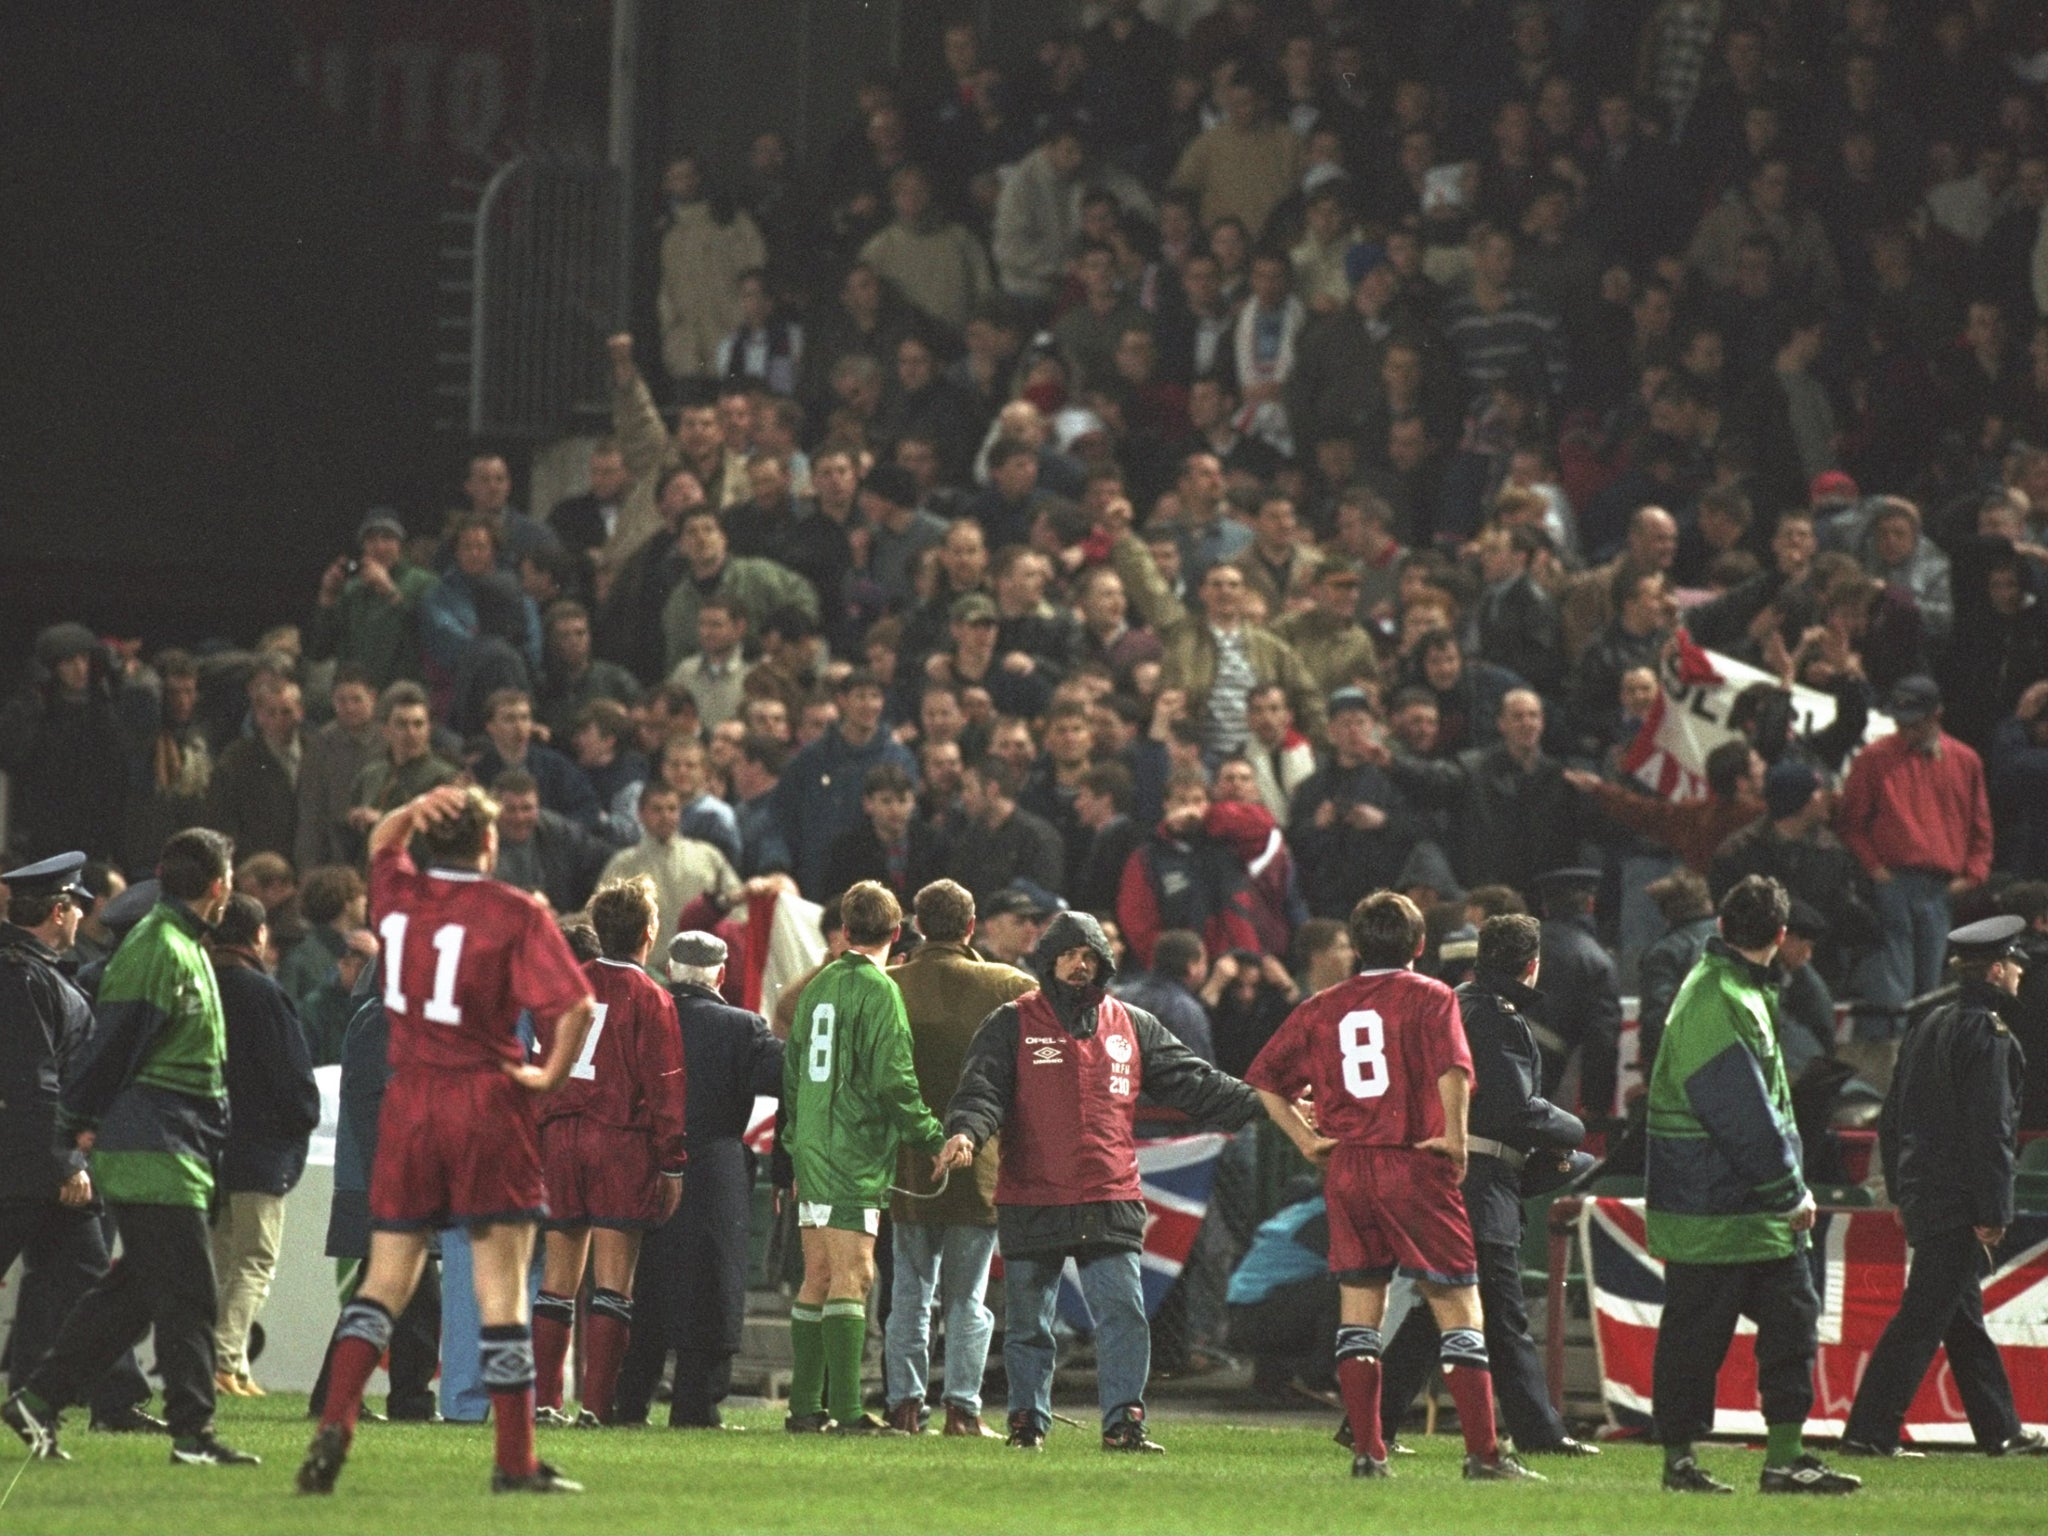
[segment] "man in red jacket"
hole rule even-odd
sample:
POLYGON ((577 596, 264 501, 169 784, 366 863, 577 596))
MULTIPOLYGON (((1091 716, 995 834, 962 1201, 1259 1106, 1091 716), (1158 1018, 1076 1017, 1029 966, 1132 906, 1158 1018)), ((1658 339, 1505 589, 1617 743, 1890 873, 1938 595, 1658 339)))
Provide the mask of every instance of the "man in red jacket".
POLYGON ((1989 875, 1992 856, 1992 823, 1982 762, 1974 750, 1941 729, 1942 699, 1931 677, 1906 676, 1894 687, 1887 706, 1899 730, 1867 746, 1852 765, 1837 814, 1836 833, 1869 873, 1883 932, 1879 947, 1866 961, 1861 979, 1864 997, 1887 1012, 1859 1023, 1859 1032, 1880 1043, 1897 1037, 1907 1002, 1941 985, 1952 898, 1982 884, 1989 875))

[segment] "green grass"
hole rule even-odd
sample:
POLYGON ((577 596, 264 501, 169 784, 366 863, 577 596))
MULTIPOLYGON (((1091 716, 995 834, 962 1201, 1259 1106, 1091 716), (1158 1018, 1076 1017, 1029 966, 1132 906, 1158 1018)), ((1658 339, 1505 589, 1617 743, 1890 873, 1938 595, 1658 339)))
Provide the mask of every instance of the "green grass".
MULTIPOLYGON (((587 1529, 612 1536, 630 1533, 912 1531, 938 1536, 1241 1532, 1534 1533, 1799 1532, 2043 1531, 2044 1462, 1938 1454, 1920 1463, 1854 1464, 1867 1486, 1851 1499, 1762 1499, 1754 1490, 1761 1452, 1733 1445, 1712 1447, 1702 1460, 1742 1492, 1721 1499, 1661 1494, 1655 1450, 1615 1446, 1596 1461, 1538 1463, 1553 1481, 1540 1486, 1464 1485, 1455 1439, 1422 1440, 1391 1483, 1355 1484, 1326 1431, 1297 1424, 1232 1426, 1160 1412, 1152 1427, 1170 1454, 1141 1460, 1102 1455, 1092 1434, 1058 1426, 1045 1454, 1027 1457, 993 1442, 792 1440, 768 1414, 741 1415, 755 1432, 737 1436, 660 1431, 544 1432, 541 1452, 591 1487, 577 1502, 488 1496, 489 1431, 441 1426, 367 1426, 332 1499, 299 1499, 289 1485, 308 1433, 300 1399, 224 1405, 222 1436, 265 1457, 260 1469, 171 1468, 164 1441, 70 1433, 70 1465, 29 1464, 0 1511, 0 1536, 75 1532, 82 1536, 334 1532, 419 1536, 587 1529)), ((0 1451, 0 1489, 21 1470, 11 1440, 0 1451)))

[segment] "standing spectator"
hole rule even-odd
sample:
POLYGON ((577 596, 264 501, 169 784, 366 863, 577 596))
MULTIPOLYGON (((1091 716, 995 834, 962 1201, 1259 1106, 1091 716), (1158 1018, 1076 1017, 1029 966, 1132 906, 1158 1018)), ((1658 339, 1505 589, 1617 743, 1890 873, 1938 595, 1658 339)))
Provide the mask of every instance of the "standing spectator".
POLYGON ((868 770, 862 781, 862 822, 841 834, 830 849, 823 886, 824 893, 832 897, 865 880, 882 884, 903 902, 937 878, 946 860, 939 830, 917 813, 915 782, 897 763, 883 763, 868 770))
POLYGON ((1542 962, 1549 1002, 1546 1013, 1544 1093, 1556 1093, 1570 1055, 1576 1051, 1579 1064, 1579 1102, 1589 1113, 1610 1116, 1615 1094, 1622 1015, 1618 974, 1614 957, 1598 940, 1593 911, 1601 872, 1583 866, 1547 870, 1531 882, 1542 916, 1542 962))
POLYGON ((974 1036, 947 1118, 940 1168, 965 1168, 998 1132, 1002 1132, 995 1202, 1006 1273, 1008 1330, 1004 1352, 1010 1392, 1009 1444, 1037 1450, 1050 1430, 1054 1307, 1060 1276, 1069 1257, 1078 1261, 1081 1287, 1096 1322, 1104 1450, 1128 1453, 1157 1452, 1146 1431, 1144 1402, 1151 1349, 1138 1265, 1145 1220, 1133 1129, 1138 1084, 1153 1102, 1180 1109, 1193 1120, 1233 1130, 1258 1117, 1258 1101, 1249 1088, 1196 1058, 1153 1017, 1105 995, 1116 971, 1101 926, 1086 914, 1062 913, 1048 927, 1031 955, 1040 988, 992 1013, 974 1036), (1026 1037, 1052 1038, 1062 1054, 1051 1072, 1034 1065, 1026 1037))
POLYGON ((426 693, 417 683, 399 682, 384 689, 377 705, 382 747, 359 772, 352 787, 347 822, 351 851, 359 857, 369 830, 391 810, 458 776, 458 770, 432 752, 431 720, 426 693))
POLYGON ((512 577, 498 567, 499 537, 486 515, 474 512, 459 519, 453 533, 454 563, 421 597, 419 613, 424 669, 444 714, 460 714, 454 709, 482 687, 511 686, 524 688, 542 656, 538 609, 512 577))
POLYGON ((1667 1490, 1714 1493, 1728 1489, 1698 1464, 1693 1444, 1712 1429, 1716 1377, 1741 1315, 1752 1320, 1767 1447, 1762 1492, 1840 1494, 1856 1491, 1861 1480, 1833 1472, 1803 1447, 1803 1426, 1812 1405, 1819 1305, 1807 1253, 1817 1206, 1801 1175, 1802 1154, 1775 1024, 1777 1009, 1770 967, 1785 930, 1790 900, 1775 882, 1751 876, 1734 887, 1720 904, 1720 929, 1673 1007, 1649 1087, 1648 1248, 1665 1265, 1665 1305, 1656 1347, 1654 1398, 1667 1490))
POLYGON ((1672 1003, 1716 930, 1717 914, 1706 882, 1693 870, 1679 869, 1650 884, 1646 893, 1656 904, 1667 931, 1644 951, 1638 967, 1638 1069, 1647 1085, 1672 1003))
POLYGON ((547 524, 566 551, 586 560, 592 552, 603 547, 616 531, 625 503, 635 482, 618 442, 605 438, 592 448, 587 464, 587 490, 558 502, 548 515, 547 524))
POLYGON ((616 849, 569 819, 542 807, 539 787, 530 773, 512 768, 494 777, 488 788, 499 806, 497 857, 490 873, 493 879, 537 895, 558 915, 581 911, 595 887, 599 873, 616 849))
MULTIPOLYGON (((1317 768, 1314 748, 1296 727, 1285 689, 1275 682, 1255 687, 1247 696, 1247 723, 1250 734, 1241 752, 1253 769, 1259 800, 1283 825, 1289 813, 1294 792, 1317 768)), ((1315 662, 1304 660, 1315 671, 1315 662)))
POLYGON ((677 543, 685 561, 683 573, 662 606, 660 622, 666 648, 664 671, 671 672, 698 647, 697 613, 702 603, 714 595, 728 597, 746 614, 750 624, 758 628, 771 612, 793 606, 815 625, 820 611, 818 593, 808 582, 786 567, 759 557, 731 557, 728 537, 718 512, 701 503, 683 514, 677 543))
POLYGON ((2006 1020, 2018 1014, 2017 992, 2028 956, 2018 943, 2026 920, 2006 915, 1966 926, 1948 935, 1959 994, 1920 1020, 1904 1045, 1879 1129, 1887 1191, 1897 1203, 1911 1250, 1911 1264, 1900 1306, 1870 1358, 1842 1435, 1844 1453, 1900 1456, 1899 1435, 1908 1407, 1938 1348, 1944 1347, 1978 1447, 1990 1456, 2048 1453, 2048 1436, 2024 1428, 2014 1408, 2011 1386, 1997 1347, 1984 1328, 1980 1275, 2012 1223, 2016 1133, 2025 1060, 2006 1020))
POLYGON ((1877 938, 1877 922, 1870 909, 1868 876, 1828 823, 1835 801, 1811 766, 1789 758, 1773 765, 1763 779, 1764 815, 1727 839, 1716 852, 1707 872, 1711 896, 1716 900, 1747 875, 1766 875, 1784 885, 1796 904, 1804 902, 1821 914, 1828 931, 1820 946, 1819 970, 1833 988, 1846 987, 1855 953, 1877 938))
POLYGON ((83 1401, 108 1368, 147 1331, 153 1331, 176 1465, 255 1465, 257 1458, 222 1444, 214 1435, 214 1342, 217 1296, 206 1214, 216 1190, 212 1162, 227 1133, 228 1102, 223 1067, 226 1036, 220 994, 199 938, 223 914, 230 896, 232 845, 216 831, 190 828, 167 841, 159 862, 160 900, 122 942, 99 983, 93 1044, 63 1088, 58 1131, 92 1153, 90 1173, 121 1234, 125 1260, 78 1300, 51 1350, 0 1412, 39 1458, 57 1455, 56 1414, 71 1403, 83 1401))
POLYGON ((1211 831, 1211 801, 1206 778, 1197 766, 1172 770, 1166 781, 1164 814, 1148 840, 1129 856, 1119 888, 1115 914, 1131 956, 1140 967, 1153 968, 1153 947, 1164 931, 1193 931, 1203 938, 1212 954, 1262 949, 1262 938, 1254 920, 1252 883, 1245 862, 1229 842, 1211 831))
POLYGON ((1188 145, 1170 179, 1170 187, 1191 191, 1200 198, 1200 220, 1206 228, 1225 218, 1239 218, 1247 229, 1262 230, 1268 216, 1300 178, 1304 157, 1302 141, 1286 124, 1270 115, 1271 88, 1255 71, 1244 69, 1223 89, 1224 119, 1188 145))
POLYGON ((734 328, 739 318, 737 282, 741 274, 764 266, 768 254, 758 228, 719 179, 705 176, 698 155, 688 152, 673 158, 663 172, 662 187, 666 213, 660 257, 661 282, 657 298, 663 364, 673 379, 709 375, 716 370, 719 344, 734 328))
POLYGON ((298 807, 297 780, 304 753, 302 697, 297 683, 266 678, 254 692, 252 703, 256 734, 236 740, 223 752, 209 783, 208 823, 225 834, 247 855, 265 851, 289 859, 295 850, 298 807))
POLYGON ((886 693, 873 673, 855 669, 839 680, 833 695, 840 715, 836 723, 792 758, 777 785, 774 801, 776 818, 794 861, 794 872, 801 890, 814 897, 823 896, 832 847, 838 838, 859 823, 864 780, 869 769, 892 763, 915 779, 916 765, 908 750, 880 727, 886 693))
POLYGON ((310 1136, 320 1122, 320 1099, 304 1034, 291 1000, 263 968, 268 935, 264 908, 251 896, 235 894, 209 936, 208 947, 226 1027, 225 1075, 230 1124, 219 1176, 224 1197, 214 1221, 211 1257, 220 1288, 214 1339, 215 1390, 248 1398, 267 1395, 252 1379, 248 1349, 251 1328, 269 1294, 282 1241, 286 1199, 304 1171, 310 1136))
POLYGON ((550 742, 566 752, 579 715, 594 701, 606 699, 630 708, 639 701, 643 690, 637 679, 620 663, 593 656, 591 614, 581 603, 564 598, 549 605, 544 615, 544 651, 533 703, 535 718, 548 730, 550 742))
POLYGON ((1992 867, 1992 822, 1983 765, 1974 750, 1942 730, 1942 697, 1932 679, 1917 675, 1898 682, 1887 703, 1898 730, 1866 746, 1851 767, 1835 822, 1839 835, 1870 876, 1881 932, 1864 974, 1864 996, 1883 1016, 1863 1026, 1880 1042, 1895 1037, 1908 1001, 1939 986, 1953 898, 1984 883, 1992 867))
POLYGON ((1442 325, 1466 392, 1475 403, 1488 389, 1520 379, 1536 381, 1553 398, 1563 391, 1567 374, 1566 338, 1559 318, 1530 293, 1511 287, 1515 260, 1514 242, 1506 231, 1484 224, 1476 226, 1468 241, 1472 266, 1471 289, 1447 308, 1442 325))
POLYGON ((1370 890, 1400 886, 1424 831, 1387 769, 1385 754, 1373 741, 1377 725, 1369 697, 1360 689, 1348 688, 1331 695, 1329 713, 1331 754, 1327 763, 1300 783, 1292 799, 1286 838, 1300 867, 1302 894, 1311 914, 1340 919, 1370 890))
POLYGON ((1912 598, 1927 636, 1937 646, 1947 641, 1955 616, 1949 559, 1923 532, 1918 508, 1911 502, 1896 497, 1883 499, 1870 521, 1861 552, 1866 570, 1888 587, 1902 591, 1912 598))
POLYGON ((1067 887, 1076 908, 1100 914, 1114 911, 1124 868, 1133 852, 1143 843, 1145 833, 1132 818, 1134 787, 1131 772, 1121 763, 1107 762, 1087 768, 1075 790, 1073 800, 1074 820, 1086 835, 1085 849, 1079 861, 1069 866, 1067 887))
POLYGON ((713 845, 680 835, 681 799, 674 787, 659 779, 647 782, 637 809, 643 837, 637 845, 614 854, 600 873, 600 884, 647 875, 655 884, 661 933, 675 934, 680 913, 702 895, 726 904, 738 897, 742 883, 724 856, 713 845))
POLYGON ((1028 768, 992 753, 963 769, 961 785, 962 823, 952 830, 945 865, 950 876, 968 889, 985 909, 995 893, 1017 881, 1028 881, 1050 893, 1065 889, 1061 835, 1050 823, 1017 805, 1028 778, 1028 768))
POLYGON ((1737 738, 1714 747, 1706 759, 1707 796, 1701 800, 1673 801, 1631 785, 1610 783, 1585 770, 1565 769, 1565 778, 1576 789, 1591 795, 1599 809, 1620 825, 1671 850, 1693 871, 1704 876, 1719 849, 1732 837, 1764 816, 1768 807, 1762 796, 1766 775, 1765 762, 1745 738, 1737 738))
POLYGON ((1485 660, 1515 673, 1541 694, 1555 697, 1564 679, 1565 665, 1562 649, 1562 621, 1555 601, 1535 579, 1531 569, 1537 557, 1550 548, 1548 538, 1536 528, 1493 529, 1478 541, 1485 587, 1477 611, 1478 652, 1485 660))
POLYGON ((395 515, 383 508, 370 512, 358 529, 358 558, 337 557, 324 572, 312 620, 305 635, 308 660, 331 660, 360 667, 377 690, 398 679, 417 679, 422 675, 418 613, 422 600, 435 581, 434 571, 404 559, 406 531, 395 515))
MULTIPOLYGON (((927 1165, 907 1148, 898 1153, 897 1185, 904 1191, 893 1198, 893 1290, 885 1337, 885 1391, 891 1425, 910 1434, 922 1431, 929 1365, 930 1315, 936 1298, 943 1308, 946 1332, 944 1406, 946 1435, 1001 1438, 981 1422, 981 1386, 994 1319, 983 1301, 996 1242, 997 1150, 987 1144, 960 1178, 933 1194, 927 1165)), ((927 1103, 947 1104, 957 1091, 972 1038, 987 1016, 1037 987, 1034 978, 1012 966, 979 960, 969 946, 976 925, 973 897, 955 882, 940 879, 916 892, 915 919, 925 942, 891 974, 903 996, 919 1093, 927 1103)))
POLYGON ((0 769, 12 778, 10 838, 18 852, 35 856, 75 847, 95 857, 117 859, 129 778, 124 739, 114 703, 117 690, 110 655, 85 625, 69 622, 52 625, 37 634, 30 682, 0 709, 0 769))
POLYGON ((536 738, 532 697, 522 689, 499 689, 490 694, 484 705, 484 729, 488 744, 473 766, 475 777, 487 785, 505 771, 520 771, 532 776, 539 788, 543 807, 586 826, 596 826, 602 813, 594 791, 580 768, 561 752, 536 738))
POLYGON ((738 718, 744 701, 742 686, 746 666, 742 652, 748 629, 748 616, 744 607, 732 598, 716 595, 701 602, 697 610, 697 650, 677 664, 669 679, 688 688, 696 702, 700 720, 706 730, 713 730, 728 720, 738 718))
POLYGON ((2048 680, 2030 685, 2017 704, 2014 715, 2000 723, 1994 735, 1990 760, 1989 787, 1996 813, 1997 867, 2030 880, 2048 879, 2048 680))
POLYGON ((296 866, 303 871, 346 861, 352 852, 344 833, 355 779, 380 746, 376 720, 377 693, 365 671, 350 662, 337 666, 329 697, 334 717, 304 737, 297 783, 298 800, 295 839, 291 856, 296 866))
POLYGON ((1817 214, 1794 201, 1795 182, 1791 164, 1780 155, 1770 155, 1753 162, 1743 195, 1731 195, 1712 208, 1701 221, 1685 254, 1686 264, 1715 289, 1726 291, 1735 285, 1744 244, 1753 236, 1762 236, 1777 254, 1779 267, 1796 299, 1833 307, 1841 299, 1843 282, 1833 246, 1817 214))
POLYGON ((786 742, 751 729, 743 736, 731 773, 732 804, 741 842, 740 872, 747 880, 768 872, 789 872, 794 863, 776 816, 774 796, 789 755, 786 742))
POLYGON ((298 889, 299 911, 306 925, 305 936, 286 954, 277 969, 277 983, 296 1010, 303 1010, 317 987, 327 979, 348 949, 349 937, 364 930, 367 913, 367 892, 359 873, 345 865, 328 865, 307 870, 298 889))
POLYGON ((895 218, 864 244, 859 257, 882 279, 892 283, 922 315, 956 338, 963 330, 972 311, 994 288, 987 257, 972 233, 933 210, 931 179, 921 167, 908 163, 896 169, 888 184, 895 218))
MULTIPOLYGON (((162 844, 174 832, 203 822, 213 761, 203 725, 198 719, 199 667, 190 653, 169 649, 158 654, 153 665, 161 684, 155 730, 132 754, 133 773, 126 810, 123 863, 129 869, 149 868, 162 844)), ((357 688, 351 698, 374 698, 367 690, 357 688)), ((345 777, 339 786, 344 805, 348 783, 345 777)), ((306 825, 302 805, 301 828, 306 825)))
POLYGON ((1217 1065, 1217 1051, 1210 1015, 1200 996, 1210 974, 1209 960, 1200 934, 1185 928, 1171 928, 1159 934, 1152 944, 1150 963, 1141 973, 1119 978, 1113 993, 1128 1005, 1144 1009, 1160 1021, 1179 1042, 1204 1061, 1217 1065))

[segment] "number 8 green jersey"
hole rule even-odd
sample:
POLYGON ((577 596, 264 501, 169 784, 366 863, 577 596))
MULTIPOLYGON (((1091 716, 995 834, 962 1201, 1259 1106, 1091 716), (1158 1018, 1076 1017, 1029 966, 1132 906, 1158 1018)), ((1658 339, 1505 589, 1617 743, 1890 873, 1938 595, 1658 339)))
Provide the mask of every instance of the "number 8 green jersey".
POLYGON ((896 983, 869 958, 850 950, 824 967, 802 991, 784 1060, 784 1141, 793 1163, 798 1196, 803 1202, 886 1207, 900 1142, 935 1154, 944 1141, 943 1128, 922 1099, 914 1069, 911 1037, 904 1002, 896 983))

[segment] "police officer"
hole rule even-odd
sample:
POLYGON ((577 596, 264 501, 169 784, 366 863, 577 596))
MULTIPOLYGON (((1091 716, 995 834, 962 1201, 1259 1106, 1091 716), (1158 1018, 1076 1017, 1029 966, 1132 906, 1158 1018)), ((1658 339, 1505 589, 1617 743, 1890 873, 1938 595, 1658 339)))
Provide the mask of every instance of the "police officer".
POLYGON ((615 1398, 614 1423, 644 1422, 652 1392, 668 1350, 677 1352, 669 1421, 674 1428, 724 1428, 719 1406, 730 1390, 732 1361, 742 1342, 755 1156, 743 1142, 756 1096, 781 1094, 783 1043, 772 1035, 761 1015, 729 1005, 720 993, 728 953, 725 941, 706 931, 687 931, 670 941, 670 970, 685 1056, 687 1178, 676 1215, 646 1238, 636 1277, 636 1319, 615 1398))
POLYGON ((1577 1050, 1580 1062, 1580 1103, 1598 1117, 1610 1114, 1615 1090, 1621 1014, 1618 974, 1612 956, 1596 936, 1593 913, 1601 872, 1587 867, 1565 867, 1542 873, 1534 881, 1542 918, 1541 960, 1547 1006, 1533 1028, 1545 1055, 1541 1089, 1547 1096, 1557 1092, 1570 1054, 1577 1050))
MULTIPOLYGON (((1599 1448, 1572 1439, 1548 1397, 1544 1370, 1529 1332, 1518 1257, 1525 1217, 1522 1202, 1524 1179, 1552 1188, 1574 1169, 1574 1151, 1585 1136, 1582 1121, 1540 1096, 1541 1057, 1531 1023, 1541 1015, 1543 995, 1535 990, 1543 935, 1537 920, 1524 914, 1489 917, 1479 931, 1474 976, 1456 991, 1474 1069, 1468 1140, 1470 1157, 1462 1188, 1477 1251, 1487 1346, 1500 1414, 1521 1454, 1597 1455, 1599 1448)), ((1397 1425, 1439 1359, 1438 1328, 1427 1306, 1411 1308, 1383 1358, 1382 1423, 1397 1425)))
POLYGON ((2048 1436, 2022 1429, 2003 1362, 1984 1325, 1981 1283, 2013 1217, 2016 1131, 2025 1060, 2009 1026, 2027 954, 2019 941, 2027 922, 2003 915, 1953 930, 1948 936, 1955 995, 1919 1017, 1904 1038, 1880 1124, 1880 1144, 1887 1187, 1900 1212, 1913 1257, 1900 1307, 1871 1356, 1844 1431, 1843 1453, 1899 1458, 1902 1423, 1939 1346, 1944 1348, 1977 1445, 1989 1455, 2048 1454, 2048 1436))
MULTIPOLYGON (((19 1256, 26 1262, 9 1348, 10 1378, 23 1382, 50 1347, 70 1306, 109 1270, 109 1257, 101 1210, 82 1151, 58 1145, 56 1118, 60 1087, 91 1034, 94 1019, 86 995, 71 981, 65 956, 94 897, 81 878, 87 855, 73 851, 0 875, 9 892, 6 923, 0 923, 0 1274, 19 1256)), ((101 1429, 160 1431, 164 1424, 136 1406, 151 1395, 130 1352, 93 1393, 93 1422, 101 1429)))

